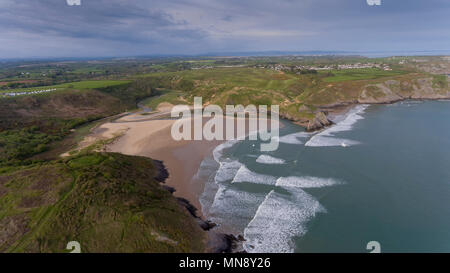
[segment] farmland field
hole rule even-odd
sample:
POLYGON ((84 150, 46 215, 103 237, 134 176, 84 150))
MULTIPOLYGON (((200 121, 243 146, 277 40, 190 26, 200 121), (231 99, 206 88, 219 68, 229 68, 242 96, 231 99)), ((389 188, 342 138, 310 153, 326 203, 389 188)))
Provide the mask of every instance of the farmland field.
POLYGON ((379 69, 371 68, 367 68, 365 69, 357 69, 335 70, 330 70, 325 73, 331 72, 334 76, 326 77, 324 81, 329 83, 356 80, 362 80, 375 79, 383 77, 398 76, 406 73, 402 71, 387 71, 379 69))
POLYGON ((115 86, 123 84, 130 83, 130 81, 122 80, 101 80, 97 81, 83 81, 67 83, 55 85, 48 86, 44 86, 28 88, 23 88, 7 90, 1 90, 0 93, 24 92, 37 91, 35 90, 58 89, 94 89, 106 87, 115 86))

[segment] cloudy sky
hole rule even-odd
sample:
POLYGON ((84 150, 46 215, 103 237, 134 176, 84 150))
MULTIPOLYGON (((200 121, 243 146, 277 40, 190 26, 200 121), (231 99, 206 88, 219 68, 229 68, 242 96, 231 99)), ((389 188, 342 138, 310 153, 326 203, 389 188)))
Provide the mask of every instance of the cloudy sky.
POLYGON ((65 0, 0 0, 0 58, 126 56, 165 54, 201 54, 217 52, 275 51, 407 51, 450 50, 450 0, 382 0, 382 6, 368 6, 365 0, 85 0, 81 0, 81 6, 68 6, 65 0))

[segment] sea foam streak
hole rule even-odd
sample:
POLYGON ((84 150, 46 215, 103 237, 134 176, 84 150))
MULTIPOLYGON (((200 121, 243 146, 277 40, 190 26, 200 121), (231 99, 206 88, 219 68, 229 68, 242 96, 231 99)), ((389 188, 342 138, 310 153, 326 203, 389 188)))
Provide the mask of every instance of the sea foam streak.
POLYGON ((314 147, 331 146, 341 146, 345 147, 360 144, 359 142, 351 140, 345 139, 335 138, 335 133, 346 131, 350 131, 355 123, 363 118, 360 114, 364 112, 368 105, 358 105, 349 112, 345 119, 341 121, 329 128, 313 136, 305 145, 306 146, 314 147))
POLYGON ((230 148, 240 141, 238 140, 232 140, 221 144, 216 147, 213 151, 213 157, 215 161, 219 164, 219 168, 216 173, 215 180, 216 183, 220 183, 228 181, 233 179, 242 164, 236 160, 232 160, 228 158, 223 158, 223 150, 230 148))
POLYGON ((236 234, 241 233, 250 221, 261 203, 264 200, 265 194, 251 193, 231 188, 225 188, 225 186, 220 186, 218 191, 216 193, 213 203, 209 209, 209 216, 211 220, 219 225, 219 230, 227 232, 232 232, 236 234))
POLYGON ((340 146, 344 147, 356 145, 360 144, 360 142, 347 139, 336 138, 325 136, 315 136, 306 143, 305 146, 316 147, 325 147, 340 146))
MULTIPOLYGON (((201 204, 209 204, 203 208, 211 220, 218 224, 218 229, 223 232, 238 234, 244 230, 244 236, 246 240, 243 247, 247 252, 294 252, 292 237, 301 236, 307 231, 306 225, 318 212, 327 212, 314 197, 302 190, 302 188, 316 188, 334 185, 340 183, 332 179, 309 177, 298 177, 294 176, 284 177, 276 177, 254 172, 237 160, 224 157, 223 150, 231 147, 239 141, 229 141, 216 147, 213 153, 214 159, 220 165, 214 177, 214 181, 210 180, 210 187, 205 187, 205 192, 210 193, 209 201, 201 204), (278 188, 282 188, 287 193, 280 193, 274 190, 260 193, 241 190, 232 184, 246 182, 258 184, 271 185, 278 188)), ((295 144, 303 143, 299 138, 309 137, 310 133, 300 132, 281 137, 280 142, 295 144)), ((285 160, 267 155, 260 155, 255 161, 264 164, 284 164, 285 160)), ((214 165, 205 163, 205 170, 214 165)), ((208 172, 204 172, 203 176, 207 176, 208 172)))
POLYGON ((247 252, 262 253, 285 253, 294 251, 294 243, 291 238, 304 235, 307 231, 306 226, 307 222, 314 218, 317 213, 325 213, 326 209, 312 196, 301 189, 304 188, 318 188, 336 185, 342 183, 338 181, 330 178, 323 178, 304 176, 306 177, 289 176, 291 177, 281 177, 276 180, 276 186, 288 191, 290 195, 281 194, 273 190, 268 194, 263 202, 259 207, 254 217, 244 231, 244 236, 246 240, 244 248, 247 252))
POLYGON ((337 184, 341 184, 340 182, 335 180, 336 179, 328 178, 323 178, 304 176, 306 177, 289 176, 291 177, 282 177, 278 178, 275 185, 281 187, 287 187, 310 188, 318 188, 336 185, 337 184))
POLYGON ((211 176, 212 173, 216 173, 217 169, 219 164, 214 160, 211 158, 208 157, 203 160, 202 161, 199 168, 193 178, 194 179, 196 179, 207 180, 209 176, 211 176))
POLYGON ((231 140, 217 146, 213 151, 213 156, 215 160, 216 160, 219 164, 223 155, 223 150, 230 148, 240 141, 238 140, 231 140))
POLYGON ((303 144, 303 141, 299 139, 308 137, 312 134, 311 133, 305 132, 296 132, 298 133, 294 133, 279 137, 274 137, 274 139, 279 139, 277 140, 281 143, 290 144, 294 144, 298 145, 303 144))
POLYGON ((274 185, 276 182, 276 178, 272 176, 268 175, 261 174, 253 172, 250 170, 244 165, 242 165, 236 174, 232 182, 232 183, 249 182, 257 184, 259 184, 274 185))
POLYGON ((244 236, 246 240, 244 244, 244 248, 247 252, 254 253, 288 253, 294 251, 294 244, 291 239, 295 236, 302 236, 307 232, 306 225, 309 220, 314 217, 317 213, 326 211, 317 200, 299 188, 289 188, 290 196, 271 191, 259 207, 253 219, 244 230, 244 236))
POLYGON ((269 155, 260 155, 256 160, 257 163, 266 164, 284 164, 285 162, 285 160, 283 159, 273 157, 269 155))
POLYGON ((215 164, 206 164, 206 162, 202 163, 198 172, 197 173, 197 177, 208 177, 205 184, 203 192, 200 198, 200 201, 204 215, 208 215, 211 208, 216 200, 215 199, 219 190, 223 190, 224 188, 223 184, 231 181, 234 177, 242 164, 238 161, 223 157, 224 150, 230 148, 240 141, 238 140, 232 140, 221 144, 216 147, 213 151, 213 156, 214 160, 218 166, 215 170, 209 168, 215 164))
POLYGON ((233 161, 226 161, 220 162, 220 166, 216 173, 215 180, 216 183, 222 183, 233 180, 233 179, 242 166, 242 165, 239 161, 235 160, 233 161))

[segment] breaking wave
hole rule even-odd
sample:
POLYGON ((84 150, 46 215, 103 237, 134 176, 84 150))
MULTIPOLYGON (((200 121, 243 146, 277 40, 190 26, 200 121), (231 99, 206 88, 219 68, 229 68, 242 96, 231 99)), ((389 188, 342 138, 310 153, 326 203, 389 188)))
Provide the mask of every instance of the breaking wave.
MULTIPOLYGON (((217 164, 205 161, 202 166, 206 171, 197 175, 199 177, 209 177, 204 190, 202 200, 202 208, 206 216, 213 222, 218 224, 217 229, 221 232, 240 234, 244 233, 245 242, 242 247, 248 252, 293 252, 295 248, 293 238, 304 235, 307 231, 307 224, 319 213, 325 213, 326 209, 311 195, 305 192, 302 188, 318 188, 336 185, 341 183, 335 179, 304 176, 292 176, 280 177, 255 172, 235 158, 224 156, 224 150, 232 147, 241 140, 227 141, 219 146, 213 151, 214 160, 217 164), (255 188, 251 191, 243 190, 248 187, 247 183, 266 185, 266 187, 255 188)), ((303 143, 302 139, 309 137, 311 133, 300 132, 280 137, 280 143, 299 144, 303 143)), ((347 117, 338 127, 328 132, 322 132, 322 137, 330 138, 337 143, 341 139, 333 138, 332 134, 346 128, 351 128, 352 124, 347 117)), ((256 157, 256 162, 262 164, 286 164, 284 159, 262 154, 256 157)), ((356 142, 345 140, 347 144, 351 145, 356 142)), ((315 135, 308 142, 313 145, 315 135)), ((358 115, 354 114, 353 119, 358 120, 358 115)))
POLYGON ((318 188, 336 185, 337 184, 341 184, 341 182, 331 178, 323 178, 306 176, 304 177, 291 176, 289 177, 282 177, 278 178, 275 185, 281 187, 287 187, 310 188, 318 188))
POLYGON ((294 242, 292 241, 293 237, 304 235, 307 231, 306 225, 309 220, 314 217, 318 212, 327 212, 316 199, 299 188, 289 188, 290 195, 281 194, 273 190, 267 195, 265 199, 259 207, 254 217, 247 226, 244 231, 244 236, 246 240, 243 246, 246 251, 252 253, 289 253, 295 250, 294 242))
POLYGON ((314 147, 333 146, 341 146, 346 147, 360 144, 360 142, 346 139, 336 138, 334 137, 336 133, 346 131, 350 131, 355 123, 360 120, 364 119, 360 114, 364 113, 368 105, 358 105, 353 108, 345 118, 345 119, 341 121, 329 128, 313 136, 305 145, 306 146, 314 147))
POLYGON ((269 155, 260 155, 256 160, 257 163, 266 164, 284 164, 286 161, 283 159, 273 157, 269 155))
POLYGON ((233 180, 232 179, 232 183, 250 182, 252 183, 259 184, 274 185, 276 182, 276 178, 272 176, 256 173, 250 170, 244 165, 242 165, 237 172, 233 180))
POLYGON ((274 139, 278 139, 279 143, 292 144, 298 145, 303 144, 303 140, 302 142, 301 138, 306 138, 310 136, 311 134, 312 133, 304 132, 296 132, 298 133, 289 134, 284 136, 278 137, 273 137, 274 139))
POLYGON ((222 183, 233 180, 234 177, 235 179, 236 173, 241 169, 242 165, 239 161, 235 160, 230 160, 232 161, 227 161, 219 162, 220 166, 216 173, 215 180, 216 183, 222 183))
POLYGON ((220 163, 221 159, 223 155, 223 151, 226 149, 233 147, 235 144, 239 142, 239 140, 231 140, 218 145, 213 151, 213 157, 216 162, 220 163))
POLYGON ((209 216, 211 220, 219 225, 219 230, 227 232, 231 232, 238 234, 242 232, 248 224, 251 219, 251 216, 255 214, 259 206, 264 199, 265 195, 264 193, 252 193, 228 187, 220 186, 214 197, 214 201, 209 209, 209 216))

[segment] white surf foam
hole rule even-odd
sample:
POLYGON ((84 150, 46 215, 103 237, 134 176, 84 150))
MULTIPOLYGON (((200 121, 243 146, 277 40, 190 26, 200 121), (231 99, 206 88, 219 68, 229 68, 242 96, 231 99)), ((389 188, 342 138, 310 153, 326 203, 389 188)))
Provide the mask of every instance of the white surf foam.
POLYGON ((242 166, 242 165, 239 161, 235 160, 232 160, 228 161, 224 161, 220 162, 220 166, 216 173, 215 180, 216 183, 222 183, 233 180, 233 179, 242 166))
POLYGON ((248 253, 286 253, 293 252, 295 248, 292 238, 296 236, 303 236, 307 231, 306 224, 311 219, 319 212, 326 212, 319 202, 310 195, 298 188, 290 188, 289 191, 291 195, 289 196, 272 191, 267 195, 265 199, 259 207, 254 217, 245 229, 244 234, 245 241, 244 248, 248 253))
POLYGON ((205 180, 214 173, 216 172, 219 166, 219 163, 218 163, 213 159, 209 157, 206 157, 201 163, 199 169, 198 169, 196 174, 193 177, 193 179, 196 179, 205 180))
POLYGON ((277 140, 281 143, 290 144, 300 145, 298 144, 303 144, 303 140, 302 142, 301 138, 306 138, 310 136, 311 134, 312 133, 304 132, 296 132, 298 133, 289 134, 284 136, 278 137, 272 137, 275 139, 279 139, 277 140))
POLYGON ((310 188, 318 188, 330 186, 338 184, 342 184, 340 182, 335 180, 336 179, 328 178, 323 178, 306 176, 304 177, 291 176, 289 177, 282 177, 278 178, 275 185, 281 187, 287 187, 310 188))
POLYGON ((251 220, 256 211, 265 198, 266 193, 252 193, 238 190, 228 187, 220 186, 215 195, 213 203, 207 212, 210 220, 219 225, 219 231, 227 232, 231 232, 235 234, 240 234, 245 228, 251 220))
POLYGON ((364 118, 359 114, 363 114, 368 105, 358 105, 352 109, 344 119, 331 127, 313 136, 305 145, 306 146, 314 147, 331 146, 341 146, 345 147, 360 144, 360 142, 346 139, 336 138, 334 137, 336 133, 346 131, 350 131, 355 123, 360 120, 364 118))
POLYGON ((231 140, 218 145, 213 151, 213 157, 216 161, 220 163, 221 160, 223 155, 223 151, 226 149, 230 148, 240 141, 238 140, 231 140))
POLYGON ((220 186, 212 181, 207 181, 205 184, 203 191, 199 199, 200 205, 201 203, 201 208, 203 215, 209 215, 210 213, 210 209, 212 206, 214 202, 214 198, 220 186))
POLYGON ((242 165, 237 172, 233 180, 232 179, 232 183, 250 182, 252 183, 259 184, 274 185, 276 182, 276 178, 272 176, 268 175, 261 174, 253 172, 250 170, 244 165, 242 165))
POLYGON ((266 164, 284 164, 285 162, 285 160, 283 159, 273 157, 269 155, 260 155, 256 160, 257 163, 266 164))
POLYGON ((309 141, 305 144, 305 146, 314 147, 325 147, 340 146, 345 147, 352 146, 360 144, 360 142, 352 140, 339 138, 335 138, 326 136, 315 136, 309 141))

